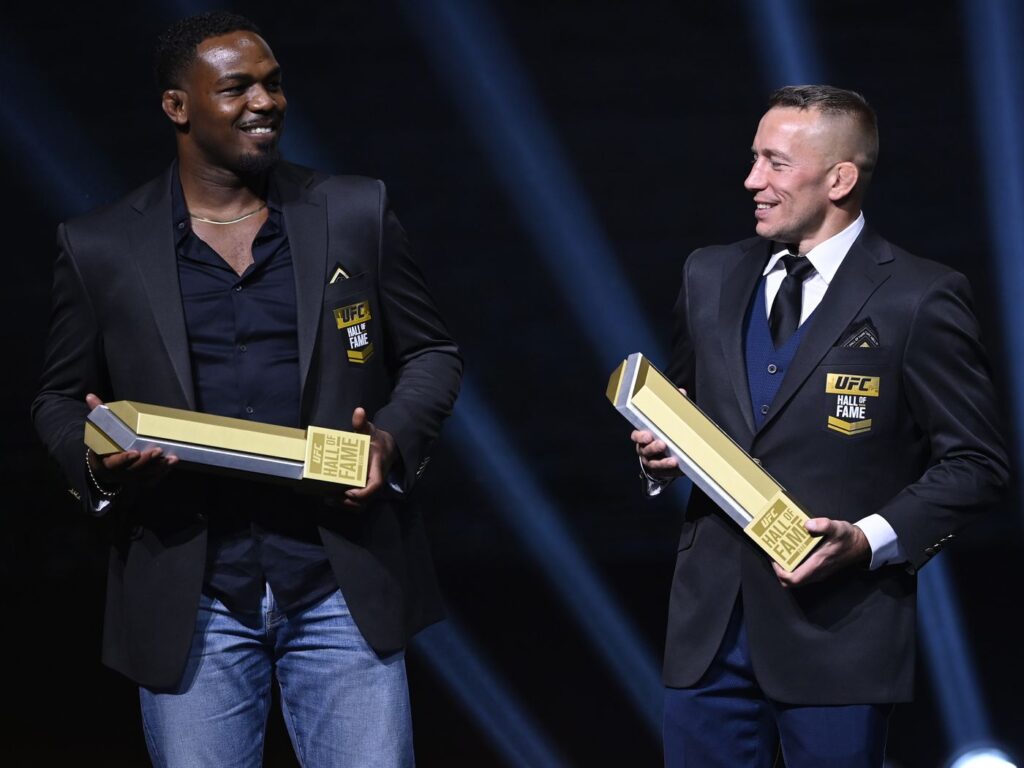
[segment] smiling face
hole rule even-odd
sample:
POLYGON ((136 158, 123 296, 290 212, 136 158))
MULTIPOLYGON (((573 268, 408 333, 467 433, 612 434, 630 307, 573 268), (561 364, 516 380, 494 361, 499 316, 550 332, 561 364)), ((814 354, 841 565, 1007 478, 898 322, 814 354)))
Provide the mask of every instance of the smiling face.
POLYGON ((754 195, 757 234, 767 239, 798 245, 801 253, 805 253, 819 243, 842 230, 859 212, 859 205, 849 194, 856 182, 857 170, 854 164, 835 155, 845 144, 844 127, 835 119, 823 116, 816 109, 774 107, 762 117, 753 144, 753 165, 743 185, 754 195))
POLYGON ((240 31, 206 39, 197 46, 195 58, 185 74, 181 88, 164 92, 164 110, 179 127, 179 152, 183 162, 193 162, 242 176, 250 176, 268 169, 278 158, 277 146, 280 139, 287 102, 282 91, 280 66, 265 41, 254 32, 240 31))

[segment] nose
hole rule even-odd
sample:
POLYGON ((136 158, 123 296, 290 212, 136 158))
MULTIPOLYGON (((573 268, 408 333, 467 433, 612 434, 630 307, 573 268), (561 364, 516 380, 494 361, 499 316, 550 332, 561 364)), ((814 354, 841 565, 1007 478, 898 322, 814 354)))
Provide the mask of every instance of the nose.
POLYGON ((748 191, 755 192, 763 189, 766 185, 764 179, 763 159, 757 158, 754 162, 744 182, 744 186, 748 191))
POLYGON ((253 112, 264 112, 271 111, 276 108, 283 109, 284 105, 284 99, 283 95, 276 95, 271 93, 261 84, 256 83, 250 91, 248 105, 248 109, 253 112))

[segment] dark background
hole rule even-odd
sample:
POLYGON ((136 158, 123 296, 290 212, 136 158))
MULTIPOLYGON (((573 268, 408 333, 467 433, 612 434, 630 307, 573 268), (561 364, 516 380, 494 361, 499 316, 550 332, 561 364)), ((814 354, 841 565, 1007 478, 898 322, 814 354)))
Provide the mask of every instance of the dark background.
MULTIPOLYGON (((603 399, 611 363, 636 349, 589 350, 587 333, 569 308, 566 291, 525 226, 453 92, 433 66, 408 11, 391 1, 320 4, 296 0, 234 7, 260 23, 286 73, 291 156, 332 170, 381 177, 428 273, 437 300, 464 352, 470 386, 520 458, 654 659, 659 656, 680 511, 677 499, 642 500, 626 424, 603 399)), ((97 3, 75 7, 36 3, 6 9, 0 35, 0 177, 3 181, 3 338, 8 364, 3 381, 3 580, 6 676, 1 754, 6 765, 145 764, 134 687, 98 663, 105 556, 99 529, 77 511, 27 419, 45 340, 56 223, 125 193, 166 167, 174 147, 149 70, 153 38, 173 19, 202 5, 97 3)), ((669 314, 684 256, 697 246, 740 239, 752 233, 751 197, 743 189, 751 139, 772 82, 761 53, 775 43, 747 3, 620 3, 495 2, 490 9, 537 99, 528 118, 548 125, 625 277, 616 290, 636 297, 666 350, 669 314)), ((1001 397, 1011 392, 1004 337, 960 5, 941 2, 924 5, 839 1, 807 4, 805 20, 829 82, 865 92, 879 113, 883 151, 865 213, 872 226, 907 249, 952 265, 971 278, 1001 397)), ((657 765, 661 757, 656 739, 517 531, 514 517, 498 512, 505 488, 448 429, 418 492, 428 516, 438 570, 452 615, 567 765, 657 765)), ((1019 610, 1020 517, 1015 496, 945 553, 985 702, 999 743, 1023 758, 1020 646, 1008 623, 1019 610)), ((420 647, 409 654, 418 761, 422 766, 502 764, 507 759, 420 647)), ((897 707, 890 732, 890 757, 902 766, 940 766, 953 748, 922 663, 916 704, 897 707)), ((294 765, 278 715, 272 715, 267 764, 294 765)), ((1015 435, 1008 398, 1006 434, 1012 445, 1015 435)))

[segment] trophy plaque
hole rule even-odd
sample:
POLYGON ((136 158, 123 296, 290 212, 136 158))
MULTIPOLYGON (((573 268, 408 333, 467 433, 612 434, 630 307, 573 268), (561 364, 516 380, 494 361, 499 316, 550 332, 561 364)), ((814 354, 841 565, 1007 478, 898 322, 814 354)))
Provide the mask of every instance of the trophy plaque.
POLYGON ((611 375, 607 391, 608 398, 619 412, 638 429, 651 431, 668 446, 668 453, 676 459, 681 470, 786 571, 791 571, 809 554, 821 537, 812 536, 803 525, 809 517, 787 494, 783 487, 640 353, 633 353, 611 375))
POLYGON ((118 401, 99 406, 91 411, 85 424, 85 443, 98 455, 157 447, 194 467, 235 474, 239 473, 309 485, 322 482, 358 487, 366 486, 370 441, 369 435, 310 426, 304 430, 129 401, 118 401))

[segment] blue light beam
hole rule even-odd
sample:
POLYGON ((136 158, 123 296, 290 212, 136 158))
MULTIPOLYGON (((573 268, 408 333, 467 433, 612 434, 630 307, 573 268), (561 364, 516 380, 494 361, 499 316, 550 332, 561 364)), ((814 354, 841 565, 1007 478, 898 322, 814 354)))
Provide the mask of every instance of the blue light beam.
POLYGON ((806 10, 800 0, 747 0, 748 15, 751 25, 751 33, 757 46, 762 68, 762 80, 770 90, 789 85, 819 83, 824 82, 824 73, 808 23, 806 10))
POLYGON ((492 670, 464 632, 450 619, 421 631, 413 641, 414 647, 423 651, 431 666, 458 700, 461 705, 511 766, 535 766, 539 768, 558 768, 566 764, 555 748, 548 742, 535 722, 526 714, 526 710, 508 692, 508 686, 492 670))
POLYGON ((0 120, 9 139, 0 143, 13 165, 25 168, 24 177, 31 183, 37 194, 62 219, 76 215, 113 198, 123 186, 83 143, 87 134, 67 111, 59 108, 63 101, 53 97, 49 88, 44 87, 35 66, 22 55, 17 46, 4 36, 0 41, 0 70, 6 74, 0 102, 0 120))
POLYGON ((533 478, 529 468, 505 437, 505 431, 476 392, 470 381, 463 384, 458 406, 448 426, 455 438, 467 448, 477 470, 488 479, 488 486, 497 490, 493 495, 495 507, 547 576, 550 583, 614 673, 653 734, 660 738, 663 689, 656 660, 614 601, 601 579, 583 557, 556 509, 533 478))
POLYGON ((506 194, 573 311, 600 362, 609 369, 629 354, 641 349, 656 359, 662 358, 656 336, 645 320, 644 312, 631 293, 629 280, 618 264, 610 246, 551 129, 521 67, 484 2, 462 2, 458 0, 404 0, 400 5, 424 44, 424 48, 491 163, 506 194))
POLYGON ((984 176, 990 238, 993 246, 1007 352, 1004 362, 1010 369, 1009 405, 1016 428, 1016 455, 1020 461, 1024 454, 1024 354, 1024 302, 1019 301, 1024 292, 1024 218, 1019 214, 1024 208, 1024 152, 1021 145, 1024 127, 1021 111, 1024 100, 1024 55, 1019 42, 1024 36, 1020 5, 1006 0, 966 0, 961 4, 965 19, 977 137, 984 176))
POLYGON ((937 692, 942 717, 950 743, 955 748, 982 742, 991 743, 992 735, 986 710, 977 682, 971 653, 961 628, 963 623, 945 558, 939 557, 920 573, 918 581, 921 606, 919 620, 925 658, 932 683, 937 692))

